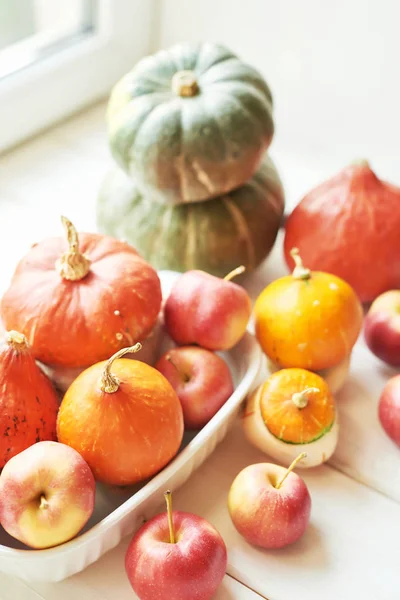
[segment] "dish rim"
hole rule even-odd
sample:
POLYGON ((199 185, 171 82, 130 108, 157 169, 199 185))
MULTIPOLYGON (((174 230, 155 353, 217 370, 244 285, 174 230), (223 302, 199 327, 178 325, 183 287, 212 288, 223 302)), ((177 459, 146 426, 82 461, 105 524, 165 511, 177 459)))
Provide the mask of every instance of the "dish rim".
POLYGON ((225 403, 211 419, 175 457, 172 461, 141 488, 87 531, 58 546, 42 549, 22 549, 14 548, 0 544, 0 558, 19 560, 31 559, 34 555, 35 559, 52 557, 74 551, 92 542, 103 535, 125 517, 136 510, 144 502, 155 493, 162 483, 172 478, 176 472, 185 468, 193 457, 200 446, 204 446, 209 438, 213 436, 239 406, 251 390, 253 384, 256 380, 262 363, 262 352, 256 338, 247 330, 243 337, 235 348, 238 352, 244 346, 242 351, 248 358, 248 366, 233 393, 225 403))

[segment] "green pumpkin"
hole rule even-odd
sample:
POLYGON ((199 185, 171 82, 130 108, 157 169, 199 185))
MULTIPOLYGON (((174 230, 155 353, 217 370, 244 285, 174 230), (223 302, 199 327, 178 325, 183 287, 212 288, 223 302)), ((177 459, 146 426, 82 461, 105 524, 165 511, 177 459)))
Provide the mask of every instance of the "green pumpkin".
POLYGON ((171 205, 155 203, 151 198, 142 196, 133 182, 125 173, 118 169, 111 171, 103 182, 97 204, 97 225, 100 232, 126 240, 134 246, 141 255, 157 269, 168 269, 182 272, 193 269, 200 269, 222 277, 239 265, 244 265, 249 272, 263 261, 273 247, 282 219, 284 207, 284 194, 278 174, 271 160, 267 156, 256 174, 244 185, 228 194, 210 201, 187 204, 171 205))
POLYGON ((222 195, 243 184, 255 173, 273 136, 272 99, 268 85, 257 71, 244 63, 226 48, 211 43, 197 44, 184 43, 143 59, 115 85, 110 97, 107 114, 110 148, 115 159, 121 168, 134 177, 141 191, 162 203, 181 203, 199 201, 222 195))

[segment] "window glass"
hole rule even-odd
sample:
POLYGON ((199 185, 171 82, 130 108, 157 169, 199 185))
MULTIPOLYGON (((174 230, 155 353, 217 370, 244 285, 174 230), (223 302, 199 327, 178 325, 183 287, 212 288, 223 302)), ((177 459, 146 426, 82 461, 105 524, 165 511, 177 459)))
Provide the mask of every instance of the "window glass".
POLYGON ((52 0, 0 0, 0 79, 45 57, 60 51, 65 47, 77 42, 94 31, 97 0, 67 0, 63 2, 52 0))

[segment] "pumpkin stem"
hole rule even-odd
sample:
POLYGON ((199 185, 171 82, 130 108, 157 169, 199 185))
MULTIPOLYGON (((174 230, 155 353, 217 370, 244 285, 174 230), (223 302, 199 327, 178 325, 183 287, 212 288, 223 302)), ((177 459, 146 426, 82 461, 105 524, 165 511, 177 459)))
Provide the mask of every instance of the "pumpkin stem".
POLYGON ((115 360, 123 356, 128 353, 135 353, 143 347, 140 343, 136 343, 134 346, 130 347, 124 348, 115 353, 107 362, 105 366, 101 377, 100 388, 102 392, 108 393, 112 393, 116 392, 119 388, 120 381, 116 376, 112 374, 110 370, 112 365, 115 360))
POLYGON ((179 375, 183 380, 186 383, 190 381, 190 376, 180 370, 170 355, 167 355, 165 358, 175 369, 179 375))
POLYGON ((356 159, 358 160, 354 160, 351 164, 351 166, 370 169, 370 165, 368 161, 369 160, 363 159, 356 159))
POLYGON ((199 92, 199 88, 196 76, 194 72, 190 70, 183 70, 177 72, 173 75, 171 84, 172 90, 176 95, 183 97, 191 97, 195 96, 199 92))
POLYGON ((302 409, 306 407, 308 405, 309 399, 309 394, 312 393, 318 393, 321 391, 317 388, 313 387, 310 387, 300 392, 294 393, 292 396, 292 400, 295 405, 298 409, 302 409))
POLYGON ((172 506, 172 495, 170 490, 167 490, 164 494, 167 506, 168 521, 169 527, 170 542, 171 544, 175 544, 175 537, 173 521, 172 506))
POLYGON ((14 330, 11 330, 5 333, 5 340, 7 344, 13 348, 17 352, 23 352, 29 349, 29 344, 27 338, 21 333, 14 330))
POLYGON ((244 265, 242 265, 229 272, 223 279, 226 281, 230 281, 237 276, 245 272, 246 268, 244 265))
POLYGON ((292 276, 296 279, 308 280, 311 276, 311 272, 310 269, 304 267, 302 260, 300 256, 298 248, 293 248, 290 253, 295 263, 295 267, 293 271, 292 276))
POLYGON ((91 262, 86 256, 79 251, 79 240, 77 232, 74 226, 66 217, 62 216, 61 220, 65 230, 69 247, 68 252, 64 253, 56 262, 56 269, 62 278, 71 281, 77 281, 82 279, 89 273, 91 262))
POLYGON ((275 486, 276 489, 280 489, 283 483, 291 472, 301 460, 307 457, 307 453, 303 452, 293 460, 293 461, 285 473, 282 478, 275 486))

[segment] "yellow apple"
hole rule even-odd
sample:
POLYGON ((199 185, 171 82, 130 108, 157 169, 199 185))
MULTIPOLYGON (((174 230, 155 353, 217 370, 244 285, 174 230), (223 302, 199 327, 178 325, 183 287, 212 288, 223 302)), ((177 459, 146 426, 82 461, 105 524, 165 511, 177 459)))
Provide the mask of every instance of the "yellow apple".
POLYGON ((95 482, 94 477, 87 463, 73 448, 57 442, 44 441, 35 444, 12 458, 5 466, 0 477, 0 523, 10 535, 29 546, 38 549, 52 547, 65 542, 76 536, 89 519, 94 509, 95 493, 95 482))

